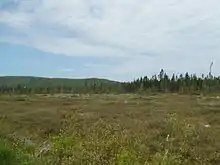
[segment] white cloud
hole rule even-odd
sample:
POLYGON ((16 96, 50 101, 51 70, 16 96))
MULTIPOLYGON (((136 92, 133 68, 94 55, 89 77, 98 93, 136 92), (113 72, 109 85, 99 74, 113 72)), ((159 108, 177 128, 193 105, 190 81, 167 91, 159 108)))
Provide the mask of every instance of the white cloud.
POLYGON ((0 21, 0 23, 4 23, 8 25, 9 25, 17 30, 24 28, 26 27, 24 26, 30 26, 30 22, 32 20, 30 20, 31 18, 27 15, 24 13, 16 13, 4 12, 5 13, 1 14, 0 21))
MULTIPOLYGON (((218 46, 220 42, 220 12, 219 8, 220 4, 220 0, 162 0, 80 0, 31 0, 33 1, 20 0, 19 4, 13 11, 5 9, 0 19, 0 23, 14 29, 14 30, 25 34, 23 38, 14 36, 6 37, 8 36, 1 37, 0 40, 4 40, 10 42, 16 42, 40 49, 44 51, 49 52, 72 56, 95 56, 102 57, 111 56, 120 62, 116 65, 107 67, 101 65, 97 69, 103 68, 102 72, 111 75, 138 75, 151 74, 159 71, 160 68, 164 68, 169 71, 183 72, 187 71, 200 73, 201 71, 206 72, 209 64, 211 60, 220 63, 220 47, 218 46)), ((214 72, 220 74, 220 68, 215 67, 214 72)))

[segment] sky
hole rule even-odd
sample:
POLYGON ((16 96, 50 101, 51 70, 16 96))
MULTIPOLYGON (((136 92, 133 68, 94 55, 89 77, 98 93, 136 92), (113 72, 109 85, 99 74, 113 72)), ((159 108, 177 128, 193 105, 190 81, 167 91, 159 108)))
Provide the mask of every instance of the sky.
POLYGON ((151 76, 158 73, 162 68, 169 74, 175 73, 178 74, 188 72, 200 75, 203 73, 208 75, 210 62, 214 61, 213 74, 216 76, 220 75, 220 0, 105 0, 0 0, 0 76, 32 76, 55 77, 80 78, 87 77, 95 77, 106 78, 116 80, 132 80, 140 76, 151 76))

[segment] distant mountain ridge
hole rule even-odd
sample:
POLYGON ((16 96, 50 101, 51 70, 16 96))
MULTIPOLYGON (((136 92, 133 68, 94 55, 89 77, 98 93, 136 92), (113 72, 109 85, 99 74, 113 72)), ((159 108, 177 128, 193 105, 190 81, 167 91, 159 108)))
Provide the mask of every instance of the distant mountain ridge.
POLYGON ((81 87, 85 86, 85 84, 89 86, 94 84, 95 82, 96 84, 113 85, 119 83, 119 82, 111 80, 98 78, 85 78, 79 79, 61 78, 49 78, 41 77, 23 76, 0 76, 0 84, 1 86, 4 85, 11 87, 15 87, 19 85, 25 85, 32 88, 37 87, 55 87, 59 86, 74 87, 74 88, 81 87))

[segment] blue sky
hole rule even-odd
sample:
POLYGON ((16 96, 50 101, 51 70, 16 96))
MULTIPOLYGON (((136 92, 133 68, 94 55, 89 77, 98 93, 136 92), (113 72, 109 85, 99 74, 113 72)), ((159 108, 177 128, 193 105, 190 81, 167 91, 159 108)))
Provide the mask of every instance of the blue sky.
POLYGON ((22 75, 52 77, 66 77, 70 78, 89 77, 100 77, 118 80, 131 80, 136 77, 146 75, 150 76, 158 72, 162 68, 169 73, 182 73, 187 72, 200 74, 208 72, 210 62, 214 61, 213 73, 220 76, 220 0, 214 0, 146 0, 48 0, 0 0, 0 75, 22 75))

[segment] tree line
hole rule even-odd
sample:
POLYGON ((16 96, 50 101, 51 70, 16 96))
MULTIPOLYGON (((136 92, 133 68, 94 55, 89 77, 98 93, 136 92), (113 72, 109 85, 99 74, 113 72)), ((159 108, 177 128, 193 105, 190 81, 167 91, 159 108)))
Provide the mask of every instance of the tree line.
POLYGON ((28 84, 19 84, 16 86, 9 86, 6 84, 0 84, 0 93, 7 94, 14 94, 12 93, 19 94, 47 94, 66 93, 94 93, 98 94, 105 93, 118 93, 122 92, 122 88, 123 90, 121 83, 114 83, 110 84, 103 83, 97 80, 92 83, 88 84, 87 85, 86 80, 84 84, 74 86, 62 85, 63 84, 52 86, 45 85, 37 86, 32 86, 28 84))
POLYGON ((119 82, 113 83, 103 83, 100 81, 95 81, 89 84, 85 82, 84 84, 79 87, 67 86, 61 84, 57 86, 50 86, 32 87, 27 84, 19 84, 16 86, 9 86, 6 84, 0 84, 0 93, 4 93, 29 94, 34 93, 32 94, 37 94, 70 93, 118 93, 149 93, 153 92, 170 93, 191 93, 212 92, 216 92, 220 91, 220 77, 215 77, 210 74, 206 76, 205 75, 199 76, 192 74, 187 73, 178 75, 173 74, 170 78, 167 73, 162 69, 158 75, 154 75, 150 77, 144 76, 146 77, 141 77, 130 82, 126 82, 120 83, 119 82))
POLYGON ((150 78, 149 79, 146 75, 145 77, 141 77, 131 82, 125 83, 123 85, 126 92, 166 92, 185 93, 189 93, 212 92, 216 92, 220 90, 220 77, 215 77, 210 74, 206 76, 204 74, 200 76, 195 75, 197 74, 191 74, 191 76, 188 72, 184 74, 177 75, 173 74, 170 78, 166 73, 163 69, 162 69, 158 75, 155 75, 150 78))

